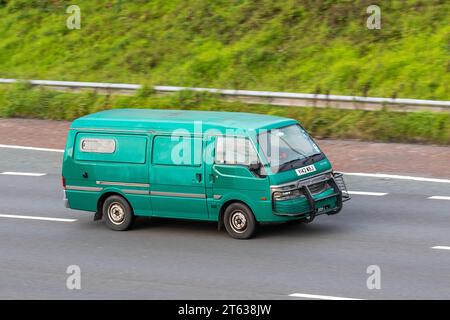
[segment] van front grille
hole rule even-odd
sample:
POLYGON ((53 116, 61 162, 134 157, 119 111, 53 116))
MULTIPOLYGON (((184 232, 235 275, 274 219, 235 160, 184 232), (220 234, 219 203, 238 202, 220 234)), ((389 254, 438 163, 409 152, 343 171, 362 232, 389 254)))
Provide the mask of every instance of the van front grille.
POLYGON ((324 191, 327 187, 327 183, 325 182, 320 182, 308 186, 309 189, 312 194, 320 193, 320 192, 324 191))

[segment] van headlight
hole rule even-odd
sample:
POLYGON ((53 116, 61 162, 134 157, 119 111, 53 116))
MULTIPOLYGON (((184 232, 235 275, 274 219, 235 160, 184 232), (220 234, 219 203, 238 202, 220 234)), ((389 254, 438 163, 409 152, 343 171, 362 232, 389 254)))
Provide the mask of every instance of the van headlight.
POLYGON ((273 200, 278 201, 283 200, 287 200, 296 198, 302 196, 302 194, 300 190, 296 189, 295 190, 283 191, 275 191, 273 194, 273 200))
POLYGON ((273 196, 274 200, 282 200, 292 196, 293 194, 293 192, 291 191, 277 191, 273 193, 273 196))

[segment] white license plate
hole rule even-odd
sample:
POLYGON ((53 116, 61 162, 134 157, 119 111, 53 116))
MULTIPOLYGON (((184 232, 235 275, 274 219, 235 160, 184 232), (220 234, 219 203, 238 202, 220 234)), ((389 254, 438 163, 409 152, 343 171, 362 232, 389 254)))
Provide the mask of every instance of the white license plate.
POLYGON ((296 172, 298 176, 300 176, 309 173, 317 171, 314 165, 310 165, 300 168, 296 169, 296 172))

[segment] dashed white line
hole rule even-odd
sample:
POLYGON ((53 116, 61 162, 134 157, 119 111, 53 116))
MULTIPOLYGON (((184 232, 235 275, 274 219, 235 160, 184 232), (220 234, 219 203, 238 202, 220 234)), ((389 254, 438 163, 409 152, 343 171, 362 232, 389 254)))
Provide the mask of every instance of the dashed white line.
POLYGON ((294 293, 289 295, 290 297, 294 297, 310 299, 330 300, 365 300, 363 299, 349 298, 343 297, 329 296, 321 295, 317 295, 298 293, 294 293))
POLYGON ((430 196, 432 197, 428 197, 428 199, 437 200, 450 200, 450 197, 448 196, 430 196))
POLYGON ((408 180, 424 182, 446 183, 450 183, 450 180, 446 179, 427 178, 421 177, 410 176, 396 175, 388 174, 362 173, 358 173, 344 172, 344 175, 353 176, 371 177, 376 178, 395 179, 404 180, 408 180))
POLYGON ((432 247, 432 249, 439 250, 450 250, 450 246, 436 246, 432 247))
POLYGON ((52 152, 56 152, 63 153, 64 151, 65 150, 59 149, 44 148, 36 147, 22 146, 14 145, 10 145, 0 144, 0 148, 19 149, 26 150, 41 151, 52 152))
POLYGON ((389 193, 372 192, 355 191, 348 191, 348 194, 353 195, 359 195, 376 196, 384 196, 388 194, 389 193))
POLYGON ((28 216, 20 215, 0 214, 0 218, 22 219, 35 220, 47 221, 64 222, 74 222, 78 220, 76 219, 54 218, 48 217, 28 216))
POLYGON ((36 173, 18 172, 1 172, 0 174, 3 175, 7 175, 24 176, 31 176, 38 177, 46 175, 46 173, 36 173))

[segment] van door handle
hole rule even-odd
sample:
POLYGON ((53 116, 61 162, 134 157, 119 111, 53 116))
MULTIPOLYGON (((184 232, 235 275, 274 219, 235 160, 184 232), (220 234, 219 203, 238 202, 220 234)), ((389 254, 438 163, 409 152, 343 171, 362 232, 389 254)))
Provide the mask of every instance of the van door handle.
POLYGON ((200 173, 196 173, 196 178, 197 182, 201 183, 200 182, 202 181, 202 174, 200 173))

